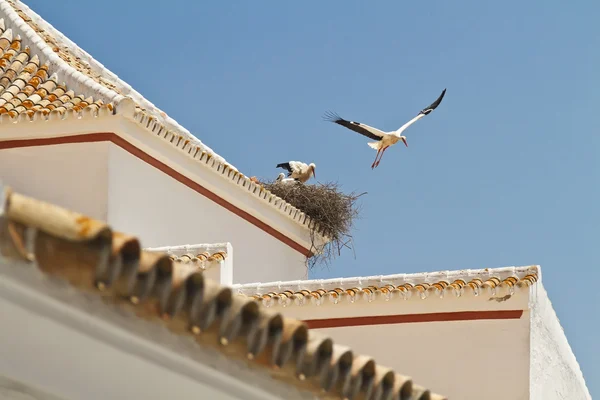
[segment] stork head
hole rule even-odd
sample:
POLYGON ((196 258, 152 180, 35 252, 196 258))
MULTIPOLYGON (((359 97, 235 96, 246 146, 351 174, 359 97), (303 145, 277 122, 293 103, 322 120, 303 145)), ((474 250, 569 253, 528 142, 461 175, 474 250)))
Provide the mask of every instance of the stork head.
POLYGON ((309 167, 312 172, 312 174, 316 179, 316 172, 315 174, 316 165, 314 163, 310 163, 312 164, 309 164, 309 167))
POLYGON ((280 173, 277 178, 276 181, 280 181, 284 179, 285 175, 284 173, 280 173))
POLYGON ((400 136, 401 141, 402 140, 406 147, 408 147, 408 145, 407 140, 405 136, 400 136))

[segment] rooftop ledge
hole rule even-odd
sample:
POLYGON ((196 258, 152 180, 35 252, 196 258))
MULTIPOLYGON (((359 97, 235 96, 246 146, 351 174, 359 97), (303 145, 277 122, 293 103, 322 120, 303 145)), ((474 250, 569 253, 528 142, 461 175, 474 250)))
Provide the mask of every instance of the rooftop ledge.
MULTIPOLYGON (((5 41, 12 53, 11 62, 22 56, 22 62, 33 62, 39 87, 46 89, 32 94, 23 92, 28 88, 19 88, 20 92, 13 100, 19 100, 25 94, 22 104, 11 103, 11 109, 0 110, 1 139, 5 149, 7 140, 46 139, 85 134, 112 133, 146 152, 151 148, 153 157, 171 167, 180 173, 184 169, 188 174, 202 177, 193 181, 206 186, 207 190, 219 196, 224 200, 250 219, 255 224, 297 250, 308 255, 313 248, 309 231, 320 229, 303 212, 256 184, 149 101, 20 1, 0 0, 0 41, 5 41), (53 107, 48 97, 64 95, 69 97, 64 107, 53 107), (239 191, 226 196, 225 180, 248 194, 242 197, 239 191), (215 173, 211 179, 208 170, 215 173)), ((318 233, 314 242, 319 248, 329 240, 318 233)))

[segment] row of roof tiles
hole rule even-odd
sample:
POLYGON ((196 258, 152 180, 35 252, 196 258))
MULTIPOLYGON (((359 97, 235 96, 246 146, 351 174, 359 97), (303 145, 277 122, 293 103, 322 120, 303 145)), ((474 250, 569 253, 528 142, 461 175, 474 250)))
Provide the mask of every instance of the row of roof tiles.
MULTIPOLYGON (((86 97, 68 89, 64 83, 59 83, 56 73, 50 74, 48 64, 42 64, 37 54, 32 55, 29 47, 22 47, 21 36, 13 36, 12 30, 6 28, 4 19, 0 18, 0 25, 0 114, 7 114, 13 118, 22 113, 32 116, 37 111, 47 114, 54 110, 61 112, 71 109, 79 111, 89 106, 98 109, 105 104, 102 100, 95 100, 92 96, 86 97)), ((112 104, 107 106, 112 109, 112 104)))
POLYGON ((184 265, 188 268, 192 268, 204 271, 217 266, 228 258, 227 244, 207 244, 203 245, 172 246, 155 248, 147 248, 143 251, 155 253, 167 254, 171 261, 179 264, 184 265))
POLYGON ((539 266, 528 266, 491 269, 469 270, 446 272, 354 278, 348 279, 314 280, 291 282, 280 282, 260 284, 240 284, 232 286, 239 295, 250 297, 262 302, 265 306, 316 305, 327 303, 337 304, 343 302, 355 303, 360 300, 368 301, 417 298, 424 299, 431 297, 492 296, 513 295, 516 290, 529 287, 539 280, 539 266))
MULTIPOLYGON (((309 331, 305 323, 268 310, 252 299, 235 296, 231 288, 222 286, 204 277, 200 269, 188 268, 184 263, 174 262, 167 253, 142 250, 137 238, 116 232, 105 224, 82 215, 2 189, 5 199, 0 202, 0 253, 3 257, 34 262, 43 273, 60 277, 81 290, 95 292, 100 296, 112 298, 112 306, 133 310, 132 318, 142 318, 162 324, 176 334, 195 337, 200 346, 217 346, 222 353, 233 359, 243 360, 267 373, 275 379, 289 382, 299 389, 312 392, 318 397, 334 399, 441 399, 442 397, 414 384, 411 379, 378 364, 371 358, 359 355, 334 343, 331 339, 309 331)), ((227 255, 215 254, 217 260, 227 255)))
MULTIPOLYGON (((31 54, 31 50, 28 46, 23 47, 21 37, 15 34, 2 17, 0 23, 0 123, 22 120, 27 121, 64 119, 70 113, 79 118, 85 114, 93 117, 111 115, 120 107, 135 122, 183 151, 236 183, 240 187, 247 189, 279 210, 289 218, 300 224, 308 227, 313 225, 311 219, 300 210, 274 195, 242 174, 233 166, 193 136, 174 130, 160 120, 167 115, 155 115, 144 109, 128 97, 120 97, 117 102, 103 100, 100 92, 90 91, 100 96, 97 98, 76 92, 68 87, 66 83, 60 82, 56 71, 51 71, 50 64, 41 62, 38 54, 31 54)), ((71 47, 63 44, 40 26, 41 19, 29 16, 30 10, 21 3, 10 0, 0 0, 0 3, 6 1, 22 20, 53 49, 65 63, 109 89, 121 94, 114 84, 79 56, 73 55, 71 47)), ((314 226, 316 233, 321 231, 318 226, 314 226)))
POLYGON ((98 73, 84 60, 77 56, 73 55, 69 47, 64 45, 52 35, 39 26, 39 19, 33 20, 18 3, 12 0, 6 0, 15 10, 19 17, 41 37, 61 59, 74 68, 95 80, 98 83, 120 94, 123 94, 119 91, 118 87, 98 73))
POLYGON ((77 88, 94 95, 107 103, 117 104, 122 98, 130 97, 134 99, 136 112, 145 112, 158 120, 168 129, 173 131, 200 146, 207 152, 224 164, 229 164, 220 156, 150 102, 83 50, 48 23, 21 1, 7 0, 0 0, 0 8, 14 26, 24 33, 28 42, 41 50, 42 56, 58 69, 60 73, 77 88))

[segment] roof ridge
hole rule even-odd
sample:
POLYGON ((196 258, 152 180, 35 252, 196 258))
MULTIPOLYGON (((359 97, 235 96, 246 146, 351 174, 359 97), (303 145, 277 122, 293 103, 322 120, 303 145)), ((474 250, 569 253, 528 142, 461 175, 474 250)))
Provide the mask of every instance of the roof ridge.
POLYGON ((221 162, 229 164, 227 161, 176 121, 138 92, 70 39, 20 0, 0 0, 0 10, 9 17, 10 23, 6 24, 9 29, 12 24, 14 29, 22 33, 23 43, 39 51, 46 58, 49 65, 57 70, 69 87, 79 92, 89 94, 106 102, 114 102, 115 106, 125 98, 129 97, 154 118, 162 123, 166 128, 175 132, 205 149, 221 162), (57 55, 58 47, 52 48, 26 21, 17 10, 19 10, 43 30, 48 31, 59 44, 66 48, 77 57, 88 65, 90 69, 113 86, 115 88, 110 88, 98 82, 88 75, 82 72, 57 55))
MULTIPOLYGON (((7 28, 20 34, 23 45, 36 50, 40 53, 40 59, 45 58, 41 64, 48 64, 49 68, 53 68, 62 75, 63 80, 68 83, 70 88, 76 91, 87 93, 94 92, 95 96, 100 97, 104 100, 110 102, 117 102, 124 97, 115 91, 101 85, 75 68, 59 57, 47 43, 43 39, 19 14, 15 8, 16 4, 11 0, 0 0, 0 10, 10 21, 4 21, 7 28)), ((19 5, 24 7, 38 19, 36 23, 40 21, 45 21, 22 2, 18 1, 19 5)))

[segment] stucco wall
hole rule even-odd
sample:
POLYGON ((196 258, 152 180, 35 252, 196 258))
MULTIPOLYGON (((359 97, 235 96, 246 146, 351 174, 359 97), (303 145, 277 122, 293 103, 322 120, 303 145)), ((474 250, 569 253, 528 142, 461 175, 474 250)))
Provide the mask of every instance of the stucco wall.
POLYGON ((415 381, 436 392, 446 395, 450 399, 473 400, 524 400, 529 399, 529 372, 528 353, 529 343, 528 320, 525 316, 518 320, 435 322, 394 324, 318 329, 319 332, 330 336, 336 341, 351 347, 354 351, 370 355, 379 363, 411 376, 415 381))
POLYGON ((11 400, 68 400, 66 399, 57 397, 47 392, 40 390, 30 383, 18 381, 5 376, 0 376, 0 399, 11 400))
POLYGON ((17 306, 0 298, 0 315, 3 321, 0 339, 0 374, 35 386, 40 389, 69 400, 140 399, 188 399, 199 393, 201 398, 212 399, 234 400, 234 398, 209 386, 183 376, 157 364, 150 363, 139 357, 73 330, 66 326, 17 306))
POLYGON ((351 347, 354 351, 372 356, 377 362, 410 376, 417 382, 452 399, 471 400, 529 400, 529 316, 527 310, 517 319, 444 321, 434 316, 443 313, 451 314, 466 311, 487 313, 501 311, 526 310, 529 302, 529 289, 518 289, 507 301, 489 301, 507 293, 500 288, 493 297, 488 291, 482 291, 478 297, 468 291, 459 297, 448 295, 441 297, 431 295, 424 299, 415 294, 406 300, 397 295, 386 301, 382 295, 370 301, 364 296, 357 297, 354 302, 343 300, 336 304, 328 300, 318 305, 310 301, 303 305, 274 306, 272 310, 284 313, 288 316, 312 321, 323 320, 327 323, 333 320, 345 326, 332 328, 322 328, 314 330, 329 336, 338 342, 351 347), (384 324, 386 318, 405 315, 429 316, 429 322, 404 322, 384 324), (370 317, 364 326, 351 326, 360 317, 370 317))
POLYGON ((107 165, 108 155, 108 143, 80 143, 49 146, 14 148, 15 149, 0 149, 0 179, 6 185, 23 194, 56 204, 65 207, 101 220, 105 220, 107 215, 108 173, 107 165))
POLYGON ((539 399, 550 400, 559 399, 580 400, 591 399, 581 371, 550 301, 543 286, 538 283, 535 295, 532 301, 531 368, 531 399, 539 399))
POLYGON ((306 279, 306 271, 303 255, 240 217, 220 206, 120 148, 111 144, 109 151, 109 177, 108 220, 116 229, 137 235, 141 238, 144 247, 170 246, 203 243, 230 242, 235 250, 236 260, 233 266, 233 282, 238 283, 262 281, 306 279))

